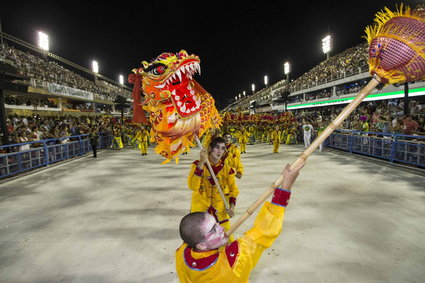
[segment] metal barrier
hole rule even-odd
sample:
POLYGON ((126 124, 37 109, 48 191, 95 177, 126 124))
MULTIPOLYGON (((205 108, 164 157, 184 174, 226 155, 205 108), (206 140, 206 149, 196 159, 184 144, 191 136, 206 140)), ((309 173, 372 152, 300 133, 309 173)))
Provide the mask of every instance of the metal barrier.
POLYGON ((425 136, 390 134, 370 132, 353 131, 347 130, 337 130, 326 139, 324 146, 349 152, 361 154, 387 160, 391 162, 397 162, 410 164, 422 167, 425 167, 425 136))
MULTIPOLYGON (((1 178, 13 175, 43 166, 86 154, 92 151, 92 149, 89 138, 89 135, 84 135, 72 136, 54 139, 49 139, 10 145, 0 146, 0 151, 5 153, 0 153, 0 178, 1 178)), ((99 141, 97 147, 98 149, 110 147, 112 141, 112 136, 108 133, 99 133, 99 141)))

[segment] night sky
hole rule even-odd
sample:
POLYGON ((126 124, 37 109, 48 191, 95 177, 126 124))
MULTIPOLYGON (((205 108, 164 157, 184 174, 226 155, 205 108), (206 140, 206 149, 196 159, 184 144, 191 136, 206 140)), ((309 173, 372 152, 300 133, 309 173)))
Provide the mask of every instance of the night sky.
MULTIPOLYGON (((153 1, 114 1, 106 2, 86 1, 80 4, 76 1, 3 1, 0 10, 2 30, 11 35, 32 43, 36 44, 38 30, 49 34, 51 52, 90 69, 92 60, 98 60, 100 74, 118 81, 118 74, 127 75, 144 60, 148 61, 163 52, 177 52, 182 48, 201 57, 202 76, 195 77, 213 96, 219 109, 227 104, 227 100, 244 91, 251 93, 251 84, 255 82, 256 90, 264 87, 263 79, 266 74, 269 78, 269 85, 283 79, 283 63, 288 60, 291 64, 291 79, 296 78, 326 59, 321 47, 321 39, 329 33, 333 38, 331 54, 336 54, 363 42, 364 28, 373 23, 374 14, 386 6, 393 10, 400 1, 317 1, 309 4, 305 1, 253 1, 252 5, 244 1, 153 1)), ((404 1, 403 3, 414 7, 424 1, 404 1)))

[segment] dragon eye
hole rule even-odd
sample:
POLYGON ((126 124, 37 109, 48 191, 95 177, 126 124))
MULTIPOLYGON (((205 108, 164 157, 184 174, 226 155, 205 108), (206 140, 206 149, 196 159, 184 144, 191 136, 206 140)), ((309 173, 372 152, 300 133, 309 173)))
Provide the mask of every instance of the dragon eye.
POLYGON ((150 73, 154 75, 160 75, 164 73, 166 69, 166 66, 162 64, 156 64, 149 66, 145 71, 150 73))
POLYGON ((157 74, 163 74, 165 71, 165 67, 161 65, 159 66, 154 69, 154 73, 157 74))

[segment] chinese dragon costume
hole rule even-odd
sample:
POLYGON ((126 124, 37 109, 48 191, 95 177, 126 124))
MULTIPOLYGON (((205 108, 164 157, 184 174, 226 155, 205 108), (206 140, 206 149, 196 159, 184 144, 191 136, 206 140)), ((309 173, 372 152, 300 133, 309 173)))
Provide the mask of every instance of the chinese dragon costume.
POLYGON ((210 127, 220 127, 221 118, 215 106, 213 97, 198 83, 193 78, 194 74, 201 72, 199 57, 193 54, 189 55, 184 49, 175 54, 167 52, 161 54, 150 62, 142 61, 142 67, 133 70, 129 78, 133 81, 140 80, 144 97, 143 108, 150 113, 149 120, 152 125, 151 132, 151 141, 157 143, 155 151, 166 159, 163 163, 167 163, 174 158, 178 163, 178 156, 189 149, 193 144, 194 134, 200 138, 210 127))

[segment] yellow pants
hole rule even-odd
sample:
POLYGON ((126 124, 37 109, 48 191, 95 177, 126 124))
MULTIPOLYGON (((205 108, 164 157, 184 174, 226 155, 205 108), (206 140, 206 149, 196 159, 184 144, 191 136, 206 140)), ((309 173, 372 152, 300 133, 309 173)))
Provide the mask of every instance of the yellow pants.
POLYGON ((139 143, 139 147, 141 154, 147 154, 147 141, 143 141, 139 143))
POLYGON ((240 143, 240 150, 241 152, 245 152, 246 150, 246 143, 240 143))
POLYGON ((114 143, 114 148, 122 149, 124 147, 122 141, 121 137, 114 137, 115 142, 114 143))
POLYGON ((291 143, 292 135, 290 134, 287 135, 286 144, 290 144, 291 143))
POLYGON ((280 143, 278 141, 274 141, 273 144, 273 153, 278 153, 280 143))

